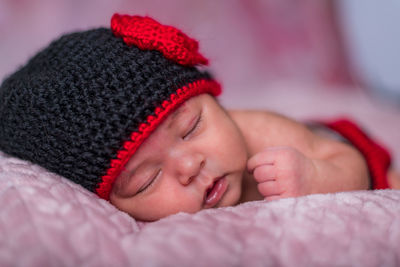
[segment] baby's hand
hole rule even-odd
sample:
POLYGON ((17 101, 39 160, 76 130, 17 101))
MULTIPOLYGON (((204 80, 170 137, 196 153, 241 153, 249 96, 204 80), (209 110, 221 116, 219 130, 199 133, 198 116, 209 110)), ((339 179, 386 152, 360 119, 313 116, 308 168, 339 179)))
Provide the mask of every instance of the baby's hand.
POLYGON ((258 183, 258 191, 263 195, 266 200, 272 200, 276 199, 306 195, 311 193, 311 183, 315 170, 313 162, 303 154, 294 148, 288 147, 270 147, 256 154, 248 160, 247 166, 250 173, 252 173, 255 179, 258 183))

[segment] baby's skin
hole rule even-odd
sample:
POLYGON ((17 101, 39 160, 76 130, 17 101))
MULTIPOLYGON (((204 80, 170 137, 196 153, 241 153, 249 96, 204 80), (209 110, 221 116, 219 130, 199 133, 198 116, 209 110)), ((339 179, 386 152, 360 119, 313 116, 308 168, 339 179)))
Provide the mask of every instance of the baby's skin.
POLYGON ((210 95, 204 94, 188 100, 165 120, 138 149, 114 184, 110 197, 111 203, 121 210, 140 220, 153 221, 181 211, 192 213, 205 209, 235 205, 242 202, 265 199, 270 200, 311 194, 366 189, 370 187, 367 165, 361 154, 354 148, 347 144, 315 134, 304 125, 283 116, 271 112, 259 111, 227 111, 210 95))

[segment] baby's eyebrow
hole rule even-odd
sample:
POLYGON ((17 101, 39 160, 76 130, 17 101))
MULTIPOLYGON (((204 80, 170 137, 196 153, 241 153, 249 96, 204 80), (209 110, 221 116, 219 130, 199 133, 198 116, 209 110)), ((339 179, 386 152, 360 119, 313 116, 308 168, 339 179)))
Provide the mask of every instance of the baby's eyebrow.
POLYGON ((176 117, 177 118, 187 110, 187 105, 186 107, 185 102, 183 105, 173 112, 170 116, 169 121, 167 127, 167 129, 170 129, 175 121, 176 121, 176 117))

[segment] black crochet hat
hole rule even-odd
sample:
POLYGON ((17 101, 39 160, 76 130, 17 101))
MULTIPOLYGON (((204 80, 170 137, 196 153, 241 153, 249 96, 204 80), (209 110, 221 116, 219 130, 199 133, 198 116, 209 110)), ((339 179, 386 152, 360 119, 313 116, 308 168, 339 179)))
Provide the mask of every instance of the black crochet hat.
POLYGON ((199 71, 194 65, 207 64, 207 60, 199 54, 197 42, 175 28, 162 25, 148 17, 120 15, 115 14, 111 22, 111 30, 102 28, 65 35, 53 42, 35 56, 23 67, 4 81, 0 89, 0 149, 9 154, 38 164, 75 182, 96 193, 107 200, 114 181, 130 158, 141 144, 173 110, 189 98, 204 93, 218 95, 221 89, 218 83, 213 80, 207 72, 199 71))

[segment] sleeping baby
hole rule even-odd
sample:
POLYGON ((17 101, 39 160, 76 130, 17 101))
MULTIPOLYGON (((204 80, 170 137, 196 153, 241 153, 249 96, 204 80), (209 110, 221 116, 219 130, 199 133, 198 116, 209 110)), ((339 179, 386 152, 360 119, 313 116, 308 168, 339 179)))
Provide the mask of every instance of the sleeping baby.
POLYGON ((0 149, 6 153, 38 164, 81 185, 135 218, 144 221, 152 221, 180 212, 194 213, 203 209, 230 206, 253 200, 273 200, 310 194, 369 189, 399 188, 399 174, 390 169, 390 156, 386 149, 366 135, 354 122, 344 118, 328 122, 315 122, 303 124, 278 114, 266 111, 228 111, 221 106, 216 98, 221 93, 221 87, 201 65, 207 65, 209 61, 198 52, 198 43, 174 27, 162 25, 150 18, 115 14, 111 21, 111 29, 101 28, 64 35, 36 55, 24 66, 5 80, 1 86, 0 97, 0 149))

